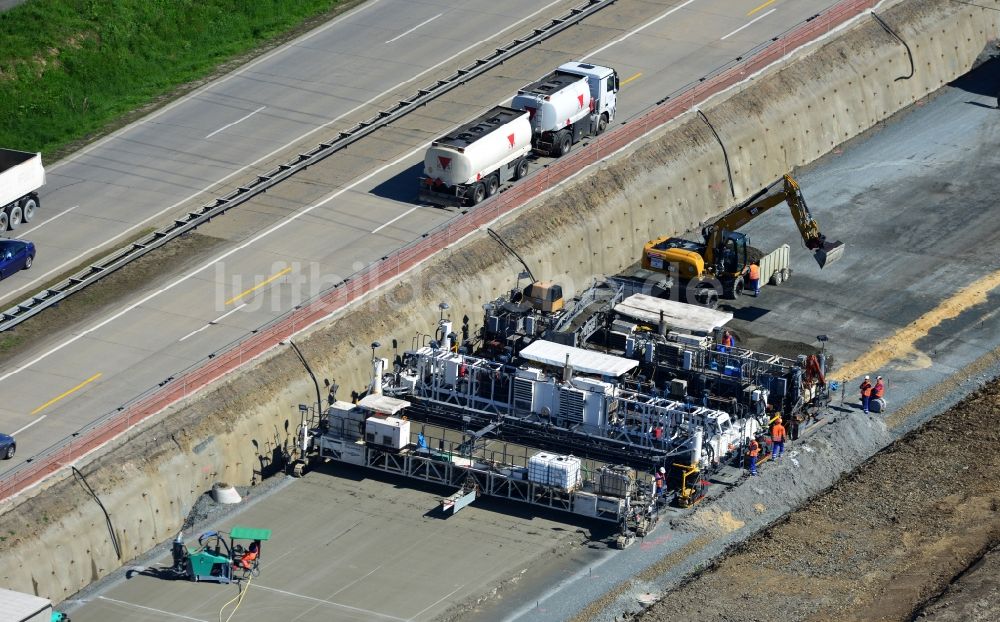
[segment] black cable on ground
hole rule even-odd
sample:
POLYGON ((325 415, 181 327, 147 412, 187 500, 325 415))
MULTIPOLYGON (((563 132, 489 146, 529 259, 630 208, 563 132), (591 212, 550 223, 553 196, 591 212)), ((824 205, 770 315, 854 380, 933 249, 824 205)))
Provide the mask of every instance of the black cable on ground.
POLYGON ((519 254, 510 246, 507 243, 500 235, 490 228, 486 228, 488 234, 492 237, 503 247, 518 259, 518 260, 522 265, 530 278, 532 283, 537 282, 527 264, 519 254))
POLYGON ((898 40, 905 48, 907 52, 911 67, 910 75, 895 78, 894 81, 897 81, 912 78, 915 72, 915 67, 912 52, 907 43, 880 17, 872 10, 871 14, 874 19, 879 23, 884 30, 898 40))
POLYGON ((70 466, 74 475, 85 489, 94 499, 104 514, 112 543, 115 549, 118 559, 121 560, 122 556, 119 542, 112 523, 110 516, 108 512, 96 493, 86 480, 84 475, 74 466, 70 466))
POLYGON ((720 137, 713 126, 702 111, 698 110, 697 112, 708 126, 717 140, 722 150, 726 167, 731 193, 733 198, 736 198, 733 179, 731 171, 731 168, 726 149, 720 137))

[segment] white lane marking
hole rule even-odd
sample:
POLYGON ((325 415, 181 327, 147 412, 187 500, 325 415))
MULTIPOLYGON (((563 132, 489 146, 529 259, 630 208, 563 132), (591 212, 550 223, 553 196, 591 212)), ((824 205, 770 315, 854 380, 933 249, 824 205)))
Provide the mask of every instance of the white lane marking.
POLYGON ((192 622, 209 622, 206 620, 187 616, 137 604, 119 600, 103 596, 97 596, 98 599, 122 605, 127 607, 131 607, 174 618, 191 621, 192 622))
POLYGON ((422 614, 429 610, 453 595, 464 587, 464 583, 454 590, 417 613, 408 619, 408 622, 414 620, 422 614))
MULTIPOLYGON (((472 44, 448 58, 375 96, 344 113, 288 142, 280 147, 228 175, 164 209, 151 215, 105 241, 100 245, 108 245, 138 229, 153 220, 206 192, 216 186, 270 158, 298 142, 367 106, 402 86, 414 81, 426 74, 449 62, 481 44, 477 42, 472 44)), ((53 275, 64 271, 90 254, 92 249, 67 261, 25 284, 10 291, 8 295, 12 296, 47 279, 53 275)), ((564 0, 553 0, 553 1, 505 28, 484 39, 485 40, 496 37, 530 19, 554 5, 558 4, 564 0)), ((369 0, 364 6, 369 6, 376 1, 369 0)), ((220 81, 225 82, 230 76, 220 81)))
POLYGON ((32 360, 0 376, 1 382, 26 369, 121 317, 159 295, 172 289, 238 252, 254 244, 263 238, 292 223, 384 171, 403 162, 424 150, 430 143, 428 142, 403 155, 399 158, 367 174, 315 204, 307 207, 279 222, 250 239, 227 251, 187 274, 135 302, 91 327, 78 333, 64 342, 41 354, 32 360))
POLYGON ((81 206, 75 205, 69 208, 68 208, 62 212, 55 215, 43 222, 36 225, 32 228, 25 230, 26 233, 29 232, 33 233, 42 227, 59 218, 77 208, 81 206))
POLYGON ((183 341, 217 323, 226 317, 234 313, 247 305, 249 303, 243 303, 215 319, 210 321, 205 325, 200 328, 195 330, 179 339, 179 341, 183 341))
POLYGON ((402 214, 383 224, 371 231, 372 234, 376 233, 403 218, 419 208, 419 206, 415 206, 402 214))
POLYGON ((47 417, 47 415, 42 415, 35 419, 30 423, 26 425, 18 430, 12 433, 11 436, 16 436, 47 417))
POLYGON ((222 84, 238 77, 258 65, 268 61, 274 57, 294 49, 300 44, 332 28, 341 22, 377 4, 380 0, 367 0, 358 7, 348 12, 336 19, 255 60, 218 80, 213 81, 182 98, 174 101, 153 113, 136 121, 72 154, 66 158, 48 167, 48 172, 53 172, 64 165, 68 164, 139 126, 153 120, 222 84))
POLYGON ((411 33, 430 22, 435 20, 443 15, 443 13, 440 13, 430 18, 408 30, 393 38, 383 43, 387 44, 391 43, 411 33))
POLYGON ((221 132, 243 121, 248 119, 254 115, 266 109, 268 106, 260 106, 259 108, 239 119, 220 128, 205 136, 204 138, 208 139, 221 132))
POLYGON ((774 12, 778 9, 773 8, 757 17, 740 27, 726 35, 719 40, 725 40, 731 36, 736 34, 741 31, 774 12))
MULTIPOLYGON (((173 288, 230 256, 242 250, 318 208, 326 204, 369 179, 425 150, 430 142, 421 145, 391 162, 371 172, 332 194, 323 200, 296 213, 247 241, 222 254, 199 268, 164 287, 150 294, 92 327, 77 334, 27 363, 0 376, 0 382, 39 362, 108 324, 159 295, 173 288)), ((555 1, 523 19, 529 19, 546 8, 561 1, 555 1)), ((633 33, 643 29, 645 25, 636 29, 633 33)), ((661 20, 662 16, 653 21, 661 20)), ((688 0, 687 4, 695 0, 688 0)), ((560 185, 568 180, 564 180, 560 185)))
POLYGON ((255 583, 255 588, 278 593, 315 602, 327 604, 335 607, 366 614, 389 620, 394 620, 400 622, 408 622, 407 619, 366 609, 351 606, 331 601, 305 595, 270 587, 255 583))
POLYGON ((584 61, 597 54, 611 47, 620 43, 671 15, 671 14, 684 8, 697 0, 686 0, 685 2, 670 9, 661 15, 629 32, 617 39, 594 50, 578 60, 584 61))

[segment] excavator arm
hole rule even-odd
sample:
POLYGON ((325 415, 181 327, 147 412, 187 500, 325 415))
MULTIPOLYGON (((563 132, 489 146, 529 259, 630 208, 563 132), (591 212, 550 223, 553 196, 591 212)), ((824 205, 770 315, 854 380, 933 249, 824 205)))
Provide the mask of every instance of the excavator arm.
POLYGON ((727 231, 735 231, 782 202, 787 203, 806 247, 812 250, 821 269, 826 265, 839 259, 843 254, 844 246, 842 242, 827 242, 817 223, 810 213, 798 184, 791 176, 786 174, 781 181, 773 183, 749 198, 732 211, 705 229, 706 239, 705 264, 714 266, 716 249, 720 248, 727 231))

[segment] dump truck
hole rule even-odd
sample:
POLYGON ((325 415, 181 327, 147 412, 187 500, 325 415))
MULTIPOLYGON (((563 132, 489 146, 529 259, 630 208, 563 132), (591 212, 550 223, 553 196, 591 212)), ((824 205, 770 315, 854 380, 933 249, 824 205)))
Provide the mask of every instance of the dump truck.
POLYGON ((460 126, 432 143, 425 153, 424 164, 424 175, 420 180, 419 201, 446 206, 474 205, 497 193, 504 182, 519 179, 527 175, 532 132, 528 112, 502 106, 497 106, 469 122, 460 126))
MULTIPOLYGON (((843 255, 844 245, 841 241, 829 242, 821 232, 807 205, 797 182, 789 175, 784 175, 782 179, 761 190, 720 218, 703 229, 704 241, 700 242, 665 236, 647 242, 643 249, 641 268, 673 276, 684 286, 706 291, 715 289, 716 283, 721 284, 724 297, 735 298, 743 293, 750 264, 761 259, 761 253, 751 247, 749 236, 737 230, 782 202, 787 203, 805 246, 811 250, 820 268, 836 261, 843 255)), ((783 264, 775 256, 773 264, 777 262, 781 280, 786 279, 790 273, 786 260, 783 264)), ((778 282, 773 273, 761 270, 761 280, 778 282)))
POLYGON ((615 117, 617 93, 619 89, 619 77, 614 69, 581 62, 570 62, 560 66, 557 70, 520 89, 512 102, 511 107, 529 112, 532 130, 532 146, 535 152, 543 156, 559 157, 568 153, 574 144, 585 138, 601 134, 615 117))
POLYGON ((54 609, 51 600, 33 595, 0 588, 0 619, 4 622, 70 622, 70 618, 64 614, 54 609))
POLYGON ((29 222, 33 219, 40 203, 37 191, 45 184, 45 173, 40 154, 0 148, 0 211, 0 233, 17 228, 20 224, 29 222))

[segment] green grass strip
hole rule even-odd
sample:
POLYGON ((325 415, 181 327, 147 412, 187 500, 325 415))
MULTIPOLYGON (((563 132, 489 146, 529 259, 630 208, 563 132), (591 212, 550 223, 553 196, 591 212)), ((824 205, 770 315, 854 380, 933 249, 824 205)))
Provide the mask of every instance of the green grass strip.
POLYGON ((104 131, 123 115, 148 105, 181 86, 209 75, 220 66, 300 27, 304 22, 333 10, 342 0, 32 0, 0 14, 0 146, 50 154, 79 139, 104 131))

